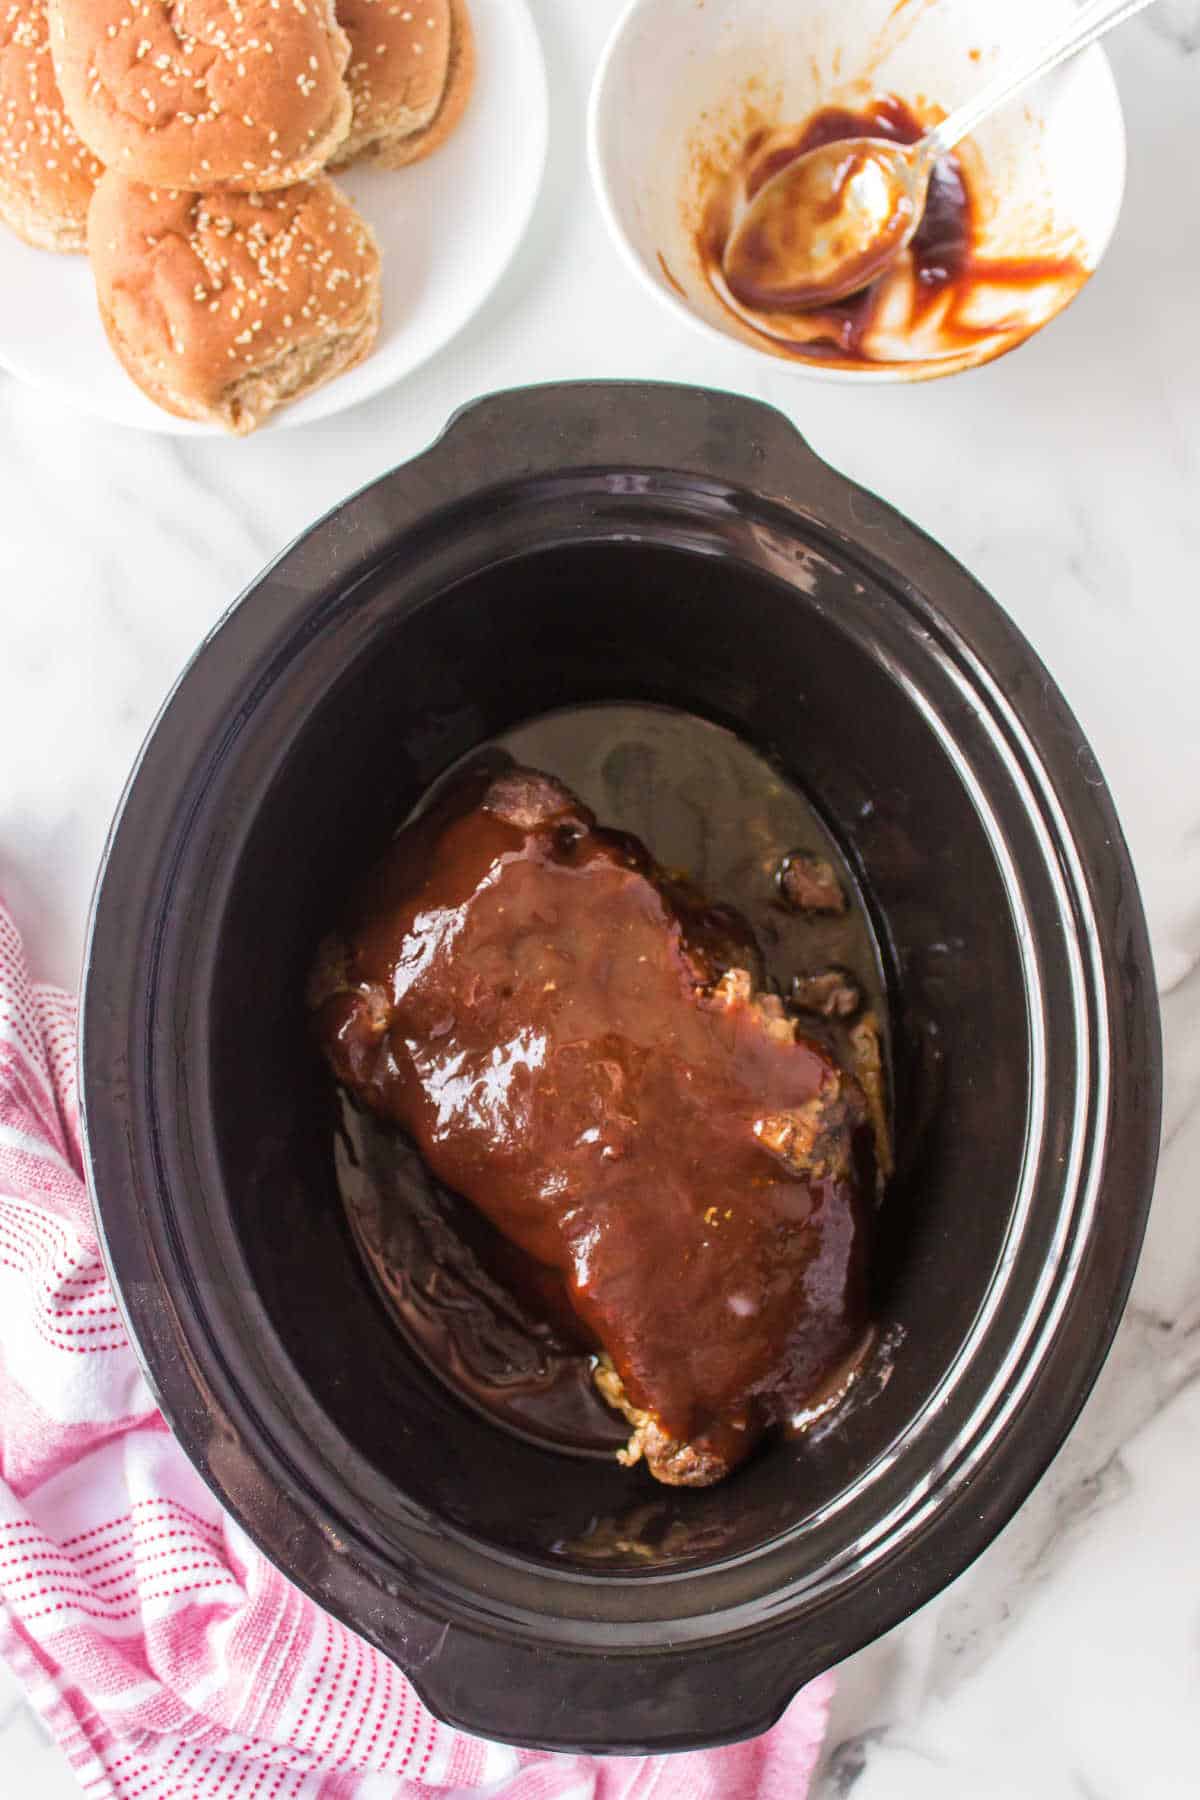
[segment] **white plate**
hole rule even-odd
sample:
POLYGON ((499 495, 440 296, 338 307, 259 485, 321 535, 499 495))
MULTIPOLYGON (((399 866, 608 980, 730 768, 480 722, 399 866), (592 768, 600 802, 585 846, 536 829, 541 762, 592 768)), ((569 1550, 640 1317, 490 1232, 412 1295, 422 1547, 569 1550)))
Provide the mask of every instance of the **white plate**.
MULTIPOLYGON (((470 0, 478 54, 477 85, 461 125, 445 146, 424 162, 399 171, 351 170, 337 178, 375 229, 383 254, 383 321, 376 349, 362 365, 276 415, 265 429, 297 425, 323 418, 362 401, 410 373, 444 346, 484 304, 518 246, 533 210, 547 155, 548 107, 546 72, 539 39, 524 0, 470 0)), ((0 225, 0 365, 78 410, 119 424, 173 434, 214 434, 220 428, 181 421, 155 407, 130 381, 111 353, 97 314, 88 260, 31 249, 0 225)))

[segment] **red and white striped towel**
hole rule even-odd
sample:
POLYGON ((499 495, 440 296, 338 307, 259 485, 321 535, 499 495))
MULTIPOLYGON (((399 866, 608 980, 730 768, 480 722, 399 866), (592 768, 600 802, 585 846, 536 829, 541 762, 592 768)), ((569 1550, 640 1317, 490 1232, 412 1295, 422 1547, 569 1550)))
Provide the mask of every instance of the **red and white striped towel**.
POLYGON ((436 1723, 397 1668, 296 1590, 227 1518, 168 1433, 140 1375, 100 1259, 82 1172, 75 1081, 75 1007, 67 994, 30 983, 16 927, 0 904, 0 1651, 52 1728, 86 1792, 100 1800, 378 1800, 487 1791, 510 1800, 803 1800, 823 1735, 833 1682, 825 1676, 803 1691, 774 1730, 754 1742, 705 1753, 638 1759, 550 1756, 484 1743, 436 1723))

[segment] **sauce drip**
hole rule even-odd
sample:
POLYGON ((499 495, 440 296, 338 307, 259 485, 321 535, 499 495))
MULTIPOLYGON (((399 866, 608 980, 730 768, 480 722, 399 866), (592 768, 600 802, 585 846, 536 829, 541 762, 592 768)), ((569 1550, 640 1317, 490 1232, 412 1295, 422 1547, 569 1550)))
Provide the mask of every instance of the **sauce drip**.
POLYGON ((628 1437, 628 1424, 603 1402, 592 1378, 596 1346, 572 1310, 562 1280, 520 1253, 469 1203, 436 1182, 420 1155, 405 1137, 343 1093, 335 1155, 339 1187, 356 1244, 411 1347, 470 1404, 517 1434, 583 1454, 611 1457, 628 1437))

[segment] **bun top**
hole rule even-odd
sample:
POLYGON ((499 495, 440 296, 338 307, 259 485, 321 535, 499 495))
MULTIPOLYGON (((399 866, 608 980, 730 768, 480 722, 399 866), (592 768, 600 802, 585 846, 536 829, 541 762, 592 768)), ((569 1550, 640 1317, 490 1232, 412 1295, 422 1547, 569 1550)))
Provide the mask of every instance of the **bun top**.
POLYGON ((26 224, 44 219, 49 230, 75 220, 80 236, 92 190, 103 168, 82 142, 67 119, 51 60, 45 0, 0 0, 0 186, 8 197, 7 211, 27 215, 26 224))
POLYGON ((350 121, 350 97, 341 77, 349 55, 348 41, 337 25, 330 0, 50 0, 51 42, 59 86, 80 137, 105 164, 130 179, 196 189, 226 187, 250 191, 284 186, 320 168, 344 136, 350 121))
POLYGON ((352 205, 325 176, 270 193, 198 193, 143 187, 109 171, 98 184, 89 214, 88 245, 102 315, 126 365, 179 402, 213 403, 246 374, 268 368, 306 344, 320 343, 375 314, 380 256, 372 234, 352 205))
POLYGON ((339 0, 338 19, 350 39, 351 53, 347 76, 355 110, 351 136, 340 155, 353 154, 356 147, 382 134, 405 136, 425 128, 433 120, 443 99, 451 56, 452 22, 449 0, 339 0))

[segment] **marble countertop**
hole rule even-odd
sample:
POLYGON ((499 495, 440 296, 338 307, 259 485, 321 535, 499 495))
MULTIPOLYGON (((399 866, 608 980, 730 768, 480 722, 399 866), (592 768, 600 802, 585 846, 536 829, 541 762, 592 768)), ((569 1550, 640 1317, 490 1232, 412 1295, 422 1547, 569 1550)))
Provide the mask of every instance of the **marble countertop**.
MULTIPOLYGON (((1195 154, 1200 75, 1200 0, 1165 0, 1111 41, 1130 134, 1129 190, 1119 233, 1101 270, 1065 318, 1011 358, 973 375, 906 390, 825 388, 685 333, 634 284, 612 252, 587 189, 581 120, 590 72, 619 0, 532 0, 553 75, 552 157, 530 237, 483 318, 410 382, 333 421, 240 444, 141 436, 72 418, 0 375, 0 880, 40 975, 74 986, 93 872, 127 768, 166 689, 198 640, 263 563, 341 496, 427 444, 457 405, 484 390, 554 378, 643 375, 753 391, 788 412, 823 456, 915 518, 980 576, 1035 644, 1081 719, 1114 792, 1143 886, 1165 1010, 1166 1116, 1160 1179, 1145 1255, 1115 1349, 1073 1436, 1017 1519, 963 1578, 906 1624, 844 1666, 817 1800, 1161 1800, 1198 1793, 1200 1761, 1200 1581, 1195 1524, 1200 1472, 1200 950, 1200 233, 1200 160, 1195 154)), ((75 1785, 5 1677, 0 1679, 0 1800, 67 1800, 75 1785)))

